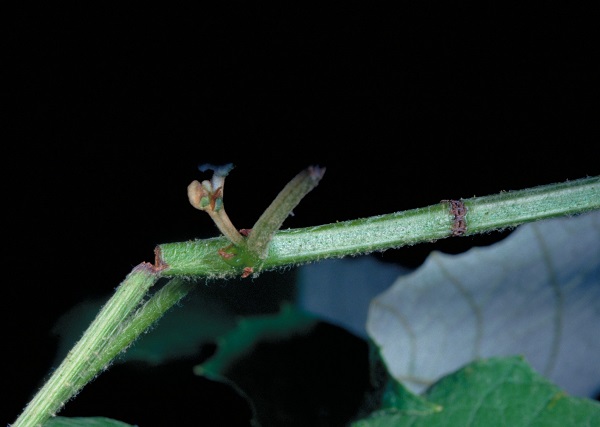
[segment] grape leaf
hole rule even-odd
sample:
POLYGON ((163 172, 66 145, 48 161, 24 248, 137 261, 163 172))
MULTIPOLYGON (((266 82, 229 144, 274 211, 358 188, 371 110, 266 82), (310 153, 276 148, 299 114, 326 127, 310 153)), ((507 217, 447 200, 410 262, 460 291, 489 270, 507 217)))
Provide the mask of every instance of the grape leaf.
POLYGON ((597 326, 600 322, 600 211, 579 216, 541 221, 521 226, 505 239, 489 247, 474 248, 460 255, 449 255, 437 252, 432 253, 421 267, 413 273, 399 277, 391 287, 372 300, 367 319, 367 332, 380 349, 392 375, 414 392, 421 392, 438 379, 476 358, 512 355, 523 355, 535 369, 571 394, 589 397, 595 396, 600 388, 600 330, 597 326))
POLYGON ((395 427, 412 426, 442 427, 453 426, 473 427, 477 426, 494 427, 507 426, 516 427, 525 426, 530 427, 595 426, 600 425, 600 403, 591 399, 571 397, 555 385, 533 370, 527 362, 520 356, 481 359, 470 363, 455 372, 443 377, 422 396, 432 405, 436 405, 436 410, 421 411, 422 403, 417 402, 419 411, 407 406, 400 408, 389 407, 374 411, 368 416, 352 423, 351 427, 395 427))
POLYGON ((298 268, 298 293, 297 304, 304 310, 332 324, 346 329, 360 338, 367 339, 366 322, 370 301, 389 287, 400 276, 408 273, 413 270, 388 263, 382 262, 373 257, 365 256, 356 258, 331 259, 305 265, 298 268))
POLYGON ((216 353, 206 361, 194 367, 194 373, 218 380, 231 364, 249 352, 252 347, 262 340, 275 340, 282 337, 287 337, 295 333, 302 333, 316 324, 317 319, 310 315, 298 309, 292 304, 287 303, 282 305, 280 313, 259 315, 241 318, 236 327, 219 339, 216 353))
POLYGON ((44 427, 136 427, 126 423, 105 417, 64 417, 58 416, 47 421, 44 425, 44 427))

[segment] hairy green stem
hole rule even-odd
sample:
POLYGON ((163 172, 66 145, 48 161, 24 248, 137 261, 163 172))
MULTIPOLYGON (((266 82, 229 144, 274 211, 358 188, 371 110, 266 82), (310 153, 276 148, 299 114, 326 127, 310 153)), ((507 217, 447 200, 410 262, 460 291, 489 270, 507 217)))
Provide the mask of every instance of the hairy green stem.
MULTIPOLYGON (((275 234, 270 242, 268 254, 261 264, 263 270, 320 260, 326 258, 365 254, 375 251, 389 249, 422 242, 429 242, 455 235, 471 235, 515 226, 525 223, 553 217, 576 214, 600 208, 600 177, 591 177, 557 184, 552 184, 521 190, 505 192, 496 195, 463 199, 459 201, 443 201, 436 205, 384 215, 305 228, 280 231, 275 234)), ((166 268, 161 273, 166 276, 195 276, 226 277, 240 274, 241 267, 224 261, 218 254, 218 250, 229 243, 223 238, 209 239, 159 245, 156 249, 158 265, 166 268)))
POLYGON ((102 361, 107 364, 116 356, 125 349, 171 308, 176 304, 192 290, 196 286, 196 282, 179 277, 173 277, 133 314, 130 317, 124 325, 121 333, 114 336, 105 352, 102 355, 102 361))
POLYGON ((322 178, 326 169, 313 166, 302 171, 293 178, 280 192, 270 205, 259 218, 254 225, 247 241, 248 249, 262 259, 266 258, 268 254, 268 249, 272 238, 288 216, 304 197, 316 186, 322 178))
MULTIPOLYGON (((267 257, 261 261, 261 268, 265 270, 328 258, 356 255, 459 235, 470 235, 519 225, 525 223, 559 216, 579 214, 600 208, 600 177, 591 177, 568 182, 468 199, 443 201, 435 205, 391 214, 300 229, 280 231, 275 234, 269 244, 267 257)), ((244 264, 229 263, 218 251, 231 243, 226 237, 159 245, 156 249, 156 266, 141 263, 129 274, 64 360, 30 402, 12 426, 17 427, 40 426, 59 411, 74 395, 170 308, 194 287, 194 283, 182 277, 175 277, 136 311, 138 306, 152 285, 162 276, 230 277, 242 273, 244 264)))
POLYGON ((135 267, 127 276, 82 336, 48 380, 37 393, 11 427, 20 427, 41 426, 61 409, 67 401, 77 394, 86 383, 106 367, 106 362, 101 356, 111 342, 114 335, 119 333, 123 322, 138 305, 150 287, 157 281, 159 276, 151 264, 143 263, 135 267))

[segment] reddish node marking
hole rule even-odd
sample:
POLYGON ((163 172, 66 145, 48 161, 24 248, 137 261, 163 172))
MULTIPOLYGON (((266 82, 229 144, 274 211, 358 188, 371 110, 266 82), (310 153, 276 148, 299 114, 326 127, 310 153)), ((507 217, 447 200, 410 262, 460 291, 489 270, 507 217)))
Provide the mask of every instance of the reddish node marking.
POLYGON ((251 229, 240 229, 239 231, 242 235, 247 237, 248 235, 249 237, 250 232, 253 230, 251 229))
POLYGON ((450 205, 450 212, 454 219, 451 230, 452 230, 452 236, 462 236, 467 230, 467 225, 465 217, 467 213, 467 209, 463 201, 457 200, 446 200, 450 205))
POLYGON ((245 278, 249 276, 253 273, 253 268, 251 267, 244 267, 243 272, 241 276, 241 278, 245 278))
POLYGON ((222 192, 223 194, 222 187, 218 187, 211 196, 210 199, 210 206, 213 211, 214 211, 216 204, 216 200, 220 197, 222 197, 222 192))
POLYGON ((218 249, 218 253, 222 258, 226 259, 230 259, 235 256, 234 255, 234 254, 226 252, 225 248, 226 249, 232 246, 227 246, 229 247, 218 249))
POLYGON ((155 263, 152 267, 154 272, 159 272, 169 267, 163 260, 162 258, 162 254, 161 250, 159 246, 156 246, 154 251, 155 255, 155 263))

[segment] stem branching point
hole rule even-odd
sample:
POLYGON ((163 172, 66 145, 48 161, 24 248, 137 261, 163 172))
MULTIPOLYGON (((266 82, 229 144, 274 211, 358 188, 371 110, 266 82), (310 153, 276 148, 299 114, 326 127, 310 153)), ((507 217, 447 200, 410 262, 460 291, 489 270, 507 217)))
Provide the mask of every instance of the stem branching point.
POLYGON ((301 229, 278 231, 284 220, 304 196, 316 186, 325 172, 324 168, 310 167, 299 174, 287 184, 251 230, 237 231, 226 216, 222 203, 224 180, 233 165, 220 166, 202 165, 200 171, 214 170, 212 181, 192 182, 187 190, 192 206, 209 213, 225 237, 165 244, 157 246, 155 265, 140 263, 123 281, 67 356, 25 408, 12 427, 39 427, 59 412, 65 404, 152 324, 191 290, 195 282, 174 276, 199 277, 228 277, 240 274, 245 277, 267 270, 330 258, 356 255, 454 236, 467 236, 559 216, 576 215, 600 209, 600 176, 468 199, 451 200, 412 210, 301 229), (146 303, 142 302, 149 290, 161 276, 173 278, 146 303))
MULTIPOLYGON (((243 267, 254 266, 254 273, 336 257, 353 256, 451 237, 467 236, 515 227, 530 222, 562 216, 574 215, 600 209, 600 175, 559 183, 505 192, 493 195, 456 200, 444 200, 439 203, 415 209, 298 229, 276 231, 269 243, 267 257, 253 264, 251 260, 242 260, 241 255, 233 256, 230 264, 234 269, 224 270, 222 258, 217 256, 217 249, 227 245, 225 238, 217 238, 159 245, 157 266, 162 266, 161 274, 165 276, 220 277, 240 274, 243 267)), ((248 242, 259 235, 256 229, 250 231, 248 242)), ((249 250, 237 251, 247 257, 249 250)), ((259 221, 267 217, 268 208, 259 221)))
POLYGON ((310 166, 298 174, 283 188, 270 205, 263 213, 249 232, 248 241, 248 249, 262 260, 267 257, 269 245, 274 235, 278 231, 285 220, 299 203, 312 189, 316 187, 327 169, 316 166, 310 166))
POLYGON ((285 220, 305 195, 317 185, 325 173, 325 169, 317 166, 311 166, 297 174, 280 192, 270 205, 259 218, 252 229, 242 229, 238 231, 233 225, 226 213, 223 202, 224 179, 234 166, 231 164, 216 166, 208 164, 199 167, 200 171, 213 170, 213 179, 200 182, 196 180, 188 185, 188 198, 193 207, 208 213, 224 236, 232 243, 216 251, 223 261, 235 268, 242 268, 242 279, 258 272, 262 267, 262 262, 267 256, 270 242, 285 220))

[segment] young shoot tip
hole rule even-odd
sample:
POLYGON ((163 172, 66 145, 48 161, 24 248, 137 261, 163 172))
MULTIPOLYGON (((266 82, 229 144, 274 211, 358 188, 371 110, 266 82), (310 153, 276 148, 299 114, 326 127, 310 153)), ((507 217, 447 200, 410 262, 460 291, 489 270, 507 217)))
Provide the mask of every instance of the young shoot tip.
POLYGON ((313 181, 315 185, 319 184, 318 183, 323 177, 326 171, 326 167, 321 167, 316 165, 312 165, 307 168, 308 173, 310 177, 313 181))

